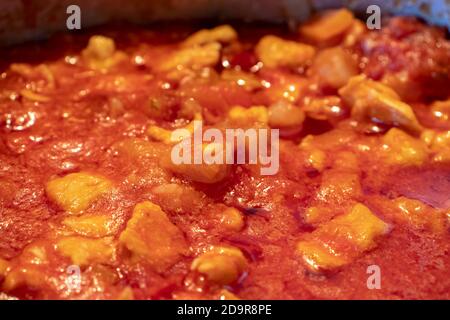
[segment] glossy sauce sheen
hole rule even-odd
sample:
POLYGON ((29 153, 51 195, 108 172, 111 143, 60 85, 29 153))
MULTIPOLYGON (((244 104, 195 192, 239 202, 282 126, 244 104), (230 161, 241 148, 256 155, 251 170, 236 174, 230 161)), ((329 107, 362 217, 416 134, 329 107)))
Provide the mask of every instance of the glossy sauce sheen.
MULTIPOLYGON (((423 142, 423 132, 444 133, 450 131, 450 115, 432 113, 432 103, 450 98, 450 46, 443 31, 409 18, 393 18, 379 31, 364 31, 355 39, 339 37, 330 43, 315 43, 303 36, 280 28, 252 25, 233 25, 240 39, 222 44, 219 63, 192 71, 157 70, 165 58, 180 48, 181 41, 200 28, 194 25, 139 28, 109 27, 93 30, 88 34, 58 35, 47 42, 2 50, 2 72, 0 82, 0 279, 2 297, 77 299, 213 299, 235 297, 246 299, 450 299, 450 241, 449 230, 450 160, 433 159, 440 149, 450 148, 450 144, 433 150, 423 142), (306 115, 304 119, 296 112, 299 124, 281 128, 280 169, 275 176, 261 176, 257 167, 249 165, 232 165, 225 179, 215 183, 197 182, 162 165, 161 161, 170 151, 170 146, 147 134, 150 126, 172 129, 186 125, 193 118, 189 103, 201 112, 205 126, 224 128, 230 125, 228 112, 235 106, 270 106, 284 99, 306 115), (389 85, 411 106, 422 128, 418 132, 403 128, 398 129, 425 146, 425 155, 419 163, 390 161, 392 155, 401 152, 385 150, 386 134, 395 124, 375 120, 355 118, 347 101, 341 97, 334 83, 322 83, 314 59, 329 47, 342 48, 353 61, 355 72, 389 85), (70 212, 50 194, 49 181, 79 172, 105 177, 113 186, 76 213, 70 212), (262 36, 269 34, 314 45, 315 56, 303 65, 267 67, 260 63, 255 47, 262 36), (365 205, 386 229, 366 249, 326 232, 358 203, 365 205), (192 265, 194 260, 213 245, 240 249, 245 258, 237 280, 225 282, 213 281, 192 265), (160 227, 159 231, 149 230, 140 235, 170 237, 172 254, 153 261, 145 255, 133 256, 137 246, 122 233, 133 216, 138 226, 160 227), (70 253, 69 237, 102 240, 114 252, 106 258, 94 256, 81 265, 81 284, 77 290, 67 286, 68 266, 81 264, 70 253), (102 71, 89 65, 81 53, 94 33, 112 38, 122 57, 102 71), (327 236, 345 262, 337 267, 312 268, 299 252, 298 243, 304 241, 324 241, 327 236), (68 217, 99 216, 106 229, 101 236, 70 227, 68 217), (381 289, 367 289, 367 267, 378 264, 381 271, 381 289), (158 205, 163 213, 149 205, 152 223, 139 220, 133 213, 137 205, 146 201, 158 205), (402 216, 399 203, 405 198, 424 208, 415 219, 402 216), (399 85, 399 73, 408 81, 399 85), (248 77, 244 83, 237 81, 243 74, 248 77)), ((254 127, 254 122, 245 120, 244 127, 254 127)), ((151 238, 143 241, 156 246, 151 238)), ((402 144, 396 135, 394 145, 402 144)))

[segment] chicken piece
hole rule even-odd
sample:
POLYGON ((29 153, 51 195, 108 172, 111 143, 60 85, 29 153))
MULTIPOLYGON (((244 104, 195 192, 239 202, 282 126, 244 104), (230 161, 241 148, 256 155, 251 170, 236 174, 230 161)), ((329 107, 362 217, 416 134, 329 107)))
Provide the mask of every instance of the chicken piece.
POLYGON ((339 213, 333 208, 331 208, 325 205, 322 205, 318 204, 320 205, 308 207, 304 212, 303 217, 304 222, 312 226, 316 227, 330 220, 339 213))
POLYGON ((358 120, 363 120, 368 119, 372 121, 388 125, 401 127, 412 132, 418 132, 422 128, 417 119, 411 107, 407 104, 401 101, 398 95, 390 88, 381 83, 367 78, 363 75, 359 75, 350 79, 346 86, 342 87, 339 92, 344 102, 352 108, 352 117, 358 120))
POLYGON ((218 300, 240 300, 240 298, 239 297, 228 290, 226 289, 221 289, 218 295, 218 300))
POLYGON ((388 233, 390 227, 383 221, 371 212, 368 208, 361 204, 356 204, 349 212, 336 217, 320 226, 303 240, 299 241, 297 245, 297 251, 301 256, 308 269, 315 272, 320 271, 328 271, 336 269, 351 262, 365 252, 374 249, 377 245, 377 238, 388 233))
POLYGON ((235 106, 229 110, 228 117, 232 122, 240 123, 245 124, 251 124, 256 122, 258 123, 267 124, 269 119, 268 111, 266 107, 262 106, 253 106, 249 108, 245 108, 240 106, 235 106))
POLYGON ((449 121, 450 119, 450 99, 443 101, 436 101, 431 104, 431 111, 435 118, 436 118, 442 121, 449 121))
POLYGON ((367 31, 368 31, 365 23, 357 19, 354 19, 352 24, 349 29, 346 30, 345 35, 343 39, 342 44, 347 47, 351 47, 355 45, 362 37, 367 31))
POLYGON ((296 128, 301 129, 303 123, 305 118, 305 113, 299 107, 287 102, 281 101, 271 105, 268 109, 268 120, 270 127, 275 128, 296 128))
POLYGON ((353 199, 358 199, 362 194, 362 190, 360 182, 359 174, 356 172, 357 168, 352 171, 345 171, 336 169, 325 171, 323 174, 322 181, 316 197, 319 201, 328 203, 339 204, 343 204, 353 199))
POLYGON ((433 154, 432 158, 433 162, 439 162, 441 163, 446 162, 450 162, 450 130, 445 131, 441 132, 438 132, 434 130, 426 130, 422 133, 421 138, 427 145, 433 154))
POLYGON ((245 224, 244 217, 242 213, 238 210, 236 208, 230 207, 223 210, 220 214, 220 220, 219 218, 220 223, 224 228, 225 230, 232 231, 239 231, 243 229, 245 224))
POLYGON ((346 85, 350 78, 357 75, 359 70, 358 69, 357 62, 352 58, 351 54, 338 47, 326 49, 318 53, 314 61, 311 69, 313 73, 318 75, 319 83, 323 86, 329 87, 334 89, 338 89, 346 85))
POLYGON ((241 275, 247 268, 248 262, 240 250, 240 249, 233 247, 216 246, 211 248, 211 250, 204 253, 197 257, 191 264, 191 269, 206 275, 209 281, 215 284, 222 285, 228 285, 237 281, 241 275))
POLYGON ((104 194, 111 190, 113 186, 112 182, 106 178, 99 175, 85 172, 75 173, 69 174, 61 178, 56 178, 48 182, 46 188, 46 192, 49 198, 57 204, 64 210, 73 213, 77 213, 87 209, 90 205, 104 194))
POLYGON ((256 46, 255 50, 256 54, 264 66, 271 68, 282 67, 289 67, 293 68, 300 67, 307 65, 314 56, 316 51, 314 47, 306 44, 282 39, 273 35, 269 35, 263 37, 256 46))
POLYGON ((21 254, 9 263, 7 267, 4 281, 1 290, 7 292, 22 286, 26 286, 32 288, 39 288, 45 285, 46 279, 43 275, 43 270, 48 264, 48 254, 45 246, 41 241, 36 243, 33 243, 24 248, 21 254))
MULTIPOLYGON (((213 143, 208 144, 204 143, 200 146, 203 155, 208 154, 213 154, 221 161, 208 163, 207 161, 202 161, 202 163, 195 163, 191 157, 188 163, 178 162, 182 157, 178 154, 186 152, 186 149, 193 149, 194 147, 193 142, 187 140, 179 143, 180 145, 175 146, 170 154, 163 157, 160 163, 163 168, 175 174, 178 174, 192 181, 210 184, 218 183, 228 177, 231 171, 231 164, 227 164, 226 161, 225 147, 221 144, 213 143), (187 143, 186 148, 183 148, 183 143, 187 143), (174 161, 175 157, 178 160, 174 161)), ((192 150, 191 155, 194 153, 192 150)))
POLYGON ((158 272, 162 272, 177 262, 186 252, 188 248, 183 234, 179 228, 173 224, 159 206, 149 201, 145 201, 136 205, 133 211, 133 214, 124 231, 120 235, 119 240, 122 246, 131 252, 133 260, 145 262, 158 272))
POLYGON ((195 188, 181 184, 171 183, 166 183, 155 187, 150 191, 157 196, 158 204, 162 207, 164 211, 183 213, 184 212, 192 212, 196 210, 201 210, 205 201, 206 201, 206 196, 202 192, 195 190, 195 188))
POLYGON ((233 69, 229 70, 228 69, 222 71, 221 75, 221 79, 234 83, 240 87, 241 87, 248 91, 252 91, 256 89, 264 88, 262 82, 258 77, 251 73, 233 69))
POLYGON ((83 215, 81 216, 73 216, 67 217, 63 220, 63 224, 67 226, 70 230, 80 235, 88 237, 97 238, 105 237, 113 234, 114 230, 112 228, 112 222, 108 216, 104 215, 83 215))
POLYGON ((191 35, 181 44, 185 47, 189 47, 198 45, 202 45, 213 42, 225 43, 229 43, 236 40, 238 37, 237 32, 229 25, 223 25, 210 29, 203 29, 198 31, 191 35))
POLYGON ((303 109, 307 116, 313 119, 320 120, 325 120, 332 121, 341 119, 345 115, 346 111, 342 106, 342 101, 340 97, 336 96, 326 96, 322 98, 318 97, 310 98, 306 98, 304 102, 305 102, 303 109))
POLYGON ((111 149, 114 153, 120 156, 126 157, 128 161, 143 163, 148 162, 148 160, 156 160, 160 158, 162 153, 168 149, 168 146, 163 145, 157 142, 146 141, 146 140, 139 138, 126 138, 128 139, 121 140, 114 144, 111 149))
POLYGON ((312 19, 308 22, 300 26, 299 31, 301 35, 308 39, 308 40, 320 45, 327 45, 338 40, 345 35, 346 31, 352 27, 354 22, 354 17, 352 12, 347 9, 340 9, 338 10, 330 10, 312 19))
POLYGON ((175 52, 163 60, 162 62, 158 64, 157 69, 160 71, 167 71, 186 68, 196 70, 201 69, 205 67, 210 67, 216 65, 220 59, 220 55, 221 45, 216 42, 212 42, 201 46, 189 47, 180 49, 175 52))
POLYGON ((107 69, 113 66, 122 60, 126 57, 124 53, 116 50, 115 43, 113 39, 103 36, 99 35, 95 35, 90 38, 87 47, 83 50, 81 54, 83 59, 87 63, 90 68, 98 70, 102 70, 107 69))
POLYGON ((196 113, 193 120, 188 124, 184 127, 178 129, 184 129, 185 134, 174 134, 174 132, 183 132, 179 130, 178 131, 174 130, 175 131, 168 130, 155 125, 151 125, 147 130, 148 135, 155 140, 163 142, 166 144, 173 144, 178 142, 188 137, 193 134, 196 129, 196 127, 200 124, 203 119, 201 113, 196 113))
POLYGON ((112 237, 101 238, 99 239, 94 239, 78 236, 71 236, 69 237, 65 237, 59 240, 56 245, 57 250, 64 256, 69 257, 74 264, 81 267, 96 263, 102 263, 100 264, 111 262, 114 257, 115 251, 115 245, 112 237))
POLYGON ((419 200, 411 199, 404 197, 400 197, 392 201, 395 208, 395 219, 400 222, 405 222, 417 229, 430 231, 438 234, 443 233, 446 229, 446 217, 443 211, 438 210, 426 205, 419 200))
POLYGON ((383 136, 382 140, 384 144, 382 146, 383 157, 387 163, 395 165, 414 166, 420 165, 426 161, 428 157, 428 154, 426 146, 424 142, 411 136, 397 128, 392 128, 383 136))
POLYGON ((269 104, 274 104, 283 101, 295 104, 306 94, 306 87, 310 84, 305 80, 307 79, 296 74, 279 71, 272 73, 272 79, 269 79, 269 82, 262 80, 265 90, 265 95, 267 96, 269 104))
POLYGON ((307 162, 309 166, 310 166, 319 172, 322 172, 325 168, 327 157, 326 153, 319 149, 317 148, 311 147, 309 148, 305 148, 307 153, 307 162))

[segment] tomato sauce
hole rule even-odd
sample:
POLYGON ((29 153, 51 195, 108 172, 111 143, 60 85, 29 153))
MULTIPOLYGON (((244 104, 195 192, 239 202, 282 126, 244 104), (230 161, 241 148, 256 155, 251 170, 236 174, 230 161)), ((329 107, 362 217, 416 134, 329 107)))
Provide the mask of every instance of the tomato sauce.
MULTIPOLYGON (((158 27, 107 26, 78 34, 60 34, 45 42, 28 44, 2 50, 0 84, 0 282, 4 297, 27 299, 211 299, 235 297, 245 299, 450 299, 450 236, 448 231, 450 200, 450 161, 439 158, 439 151, 450 147, 450 143, 438 150, 424 145, 425 154, 419 165, 390 159, 393 154, 401 154, 405 149, 386 154, 387 136, 394 125, 383 120, 365 121, 355 118, 351 107, 337 88, 323 85, 312 61, 303 66, 266 68, 254 51, 258 41, 268 34, 313 45, 319 53, 327 48, 278 26, 234 25, 240 40, 223 44, 218 64, 194 70, 158 71, 158 65, 177 50, 186 37, 204 25, 193 24, 158 27), (284 128, 280 146, 280 171, 274 176, 262 176, 254 165, 232 165, 226 179, 207 185, 168 170, 160 162, 170 150, 170 146, 149 136, 148 127, 155 126, 169 130, 184 126, 192 120, 192 110, 200 111, 207 126, 222 128, 229 126, 229 111, 237 105, 247 108, 257 105, 268 106, 287 97, 288 101, 306 113, 306 119, 294 130, 284 128), (357 203, 361 203, 388 227, 367 251, 347 239, 336 246, 359 251, 358 255, 341 254, 344 263, 336 267, 313 269, 304 261, 296 248, 299 241, 315 241, 316 231, 347 212, 357 203), (168 218, 156 223, 174 225, 184 239, 183 253, 162 268, 132 257, 136 248, 123 236, 137 204, 146 201, 157 204, 168 218), (81 171, 106 178, 114 187, 76 214, 68 213, 50 190, 49 182, 81 171), (62 246, 60 240, 75 236, 99 240, 97 236, 85 236, 88 229, 73 231, 68 217, 99 215, 109 220, 106 238, 115 252, 105 261, 90 256, 87 263, 73 263, 81 258, 62 246), (238 279, 224 285, 192 267, 193 260, 212 246, 239 248, 246 262, 238 279), (90 67, 82 52, 91 36, 98 34, 113 39, 120 59, 103 69, 90 67), (424 208, 417 218, 405 217, 394 203, 404 197, 424 208), (371 290, 367 288, 367 267, 378 264, 382 273, 381 289, 371 290), (67 267, 80 264, 81 285, 74 289, 67 285, 67 267), (228 208, 237 209, 240 221, 221 214, 228 208), (245 77, 245 86, 235 81, 245 77), (1 261, 6 265, 2 274, 1 261)), ((358 73, 391 86, 404 102, 410 104, 424 132, 444 133, 450 130, 450 110, 447 118, 433 116, 432 102, 450 99, 450 44, 443 31, 409 18, 394 18, 380 31, 363 31, 352 44, 340 39, 332 44, 348 53, 357 63, 358 73)), ((421 132, 408 135, 422 146, 421 132)))

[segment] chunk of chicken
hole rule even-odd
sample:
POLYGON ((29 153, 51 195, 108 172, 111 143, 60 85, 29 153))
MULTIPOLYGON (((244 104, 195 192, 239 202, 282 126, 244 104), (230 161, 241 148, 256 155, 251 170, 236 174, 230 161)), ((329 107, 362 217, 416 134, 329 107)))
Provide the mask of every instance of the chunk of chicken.
POLYGON ((103 36, 99 35, 95 35, 90 38, 87 48, 82 52, 83 56, 91 58, 97 60, 104 60, 111 57, 114 53, 116 49, 115 44, 113 39, 103 36))
POLYGON ((191 269, 203 274, 205 274, 210 282, 221 285, 227 285, 237 281, 240 276, 246 269, 248 264, 246 259, 240 250, 240 249, 234 247, 216 246, 209 251, 202 254, 193 261, 191 265, 191 269))
POLYGON ((210 29, 203 29, 198 31, 191 35, 181 44, 185 47, 189 47, 198 45, 202 45, 213 42, 226 43, 230 43, 238 38, 237 32, 229 25, 223 25, 210 29))
POLYGON ((319 189, 318 189, 316 198, 322 202, 344 204, 352 199, 358 199, 362 194, 362 188, 360 182, 359 174, 355 171, 359 169, 356 167, 353 172, 351 171, 336 169, 328 170, 323 173, 322 181, 319 189))
POLYGON ((111 190, 113 185, 111 181, 102 176, 85 172, 75 173, 69 174, 61 178, 55 178, 47 183, 46 190, 48 197, 66 211, 73 213, 81 212, 86 209, 95 201, 107 192, 111 190))
POLYGON ((327 157, 326 153, 321 150, 317 148, 312 147, 310 148, 304 148, 307 153, 307 162, 309 166, 310 166, 319 172, 322 172, 325 168, 327 157))
POLYGON ((304 101, 305 105, 303 107, 304 111, 308 117, 318 120, 327 120, 329 121, 338 120, 345 115, 345 110, 342 106, 342 100, 340 97, 332 95, 333 96, 327 96, 320 98, 321 97, 307 98, 304 101))
POLYGON ((431 111, 435 118, 436 118, 442 121, 449 121, 450 119, 450 99, 443 101, 436 101, 431 104, 431 111))
POLYGON ((79 236, 72 236, 68 237, 65 237, 59 240, 56 245, 57 250, 63 255, 70 258, 73 263, 81 267, 94 263, 107 263, 112 261, 115 253, 115 246, 113 242, 113 238, 109 237, 97 239, 93 239, 79 236))
POLYGON ((382 141, 385 143, 382 145, 382 149, 384 158, 389 164, 409 166, 413 166, 420 165, 426 161, 428 157, 428 154, 426 146, 424 142, 411 136, 397 128, 392 128, 383 136, 382 141))
POLYGON ((302 109, 290 103, 283 101, 279 102, 271 105, 268 109, 268 119, 269 125, 273 128, 301 128, 305 118, 305 114, 302 109))
POLYGON ((256 122, 258 123, 267 124, 269 119, 268 111, 265 106, 254 106, 247 108, 239 106, 234 106, 236 107, 231 108, 228 114, 229 119, 234 122, 242 124, 251 124, 256 122))
POLYGON ((245 223, 243 214, 238 210, 235 208, 230 207, 223 210, 220 214, 220 222, 223 227, 227 230, 232 231, 239 231, 243 229, 245 223))
POLYGON ((158 204, 166 211, 176 212, 180 213, 189 211, 191 213, 196 210, 201 210, 206 197, 202 192, 196 190, 193 187, 175 183, 169 183, 163 184, 157 186, 152 189, 152 193, 156 195, 158 200, 158 204))
MULTIPOLYGON (((193 120, 188 124, 185 127, 181 128, 186 134, 179 135, 174 133, 174 131, 165 129, 155 125, 151 125, 147 130, 147 134, 152 138, 157 141, 163 142, 167 144, 173 144, 178 142, 192 135, 196 129, 196 127, 200 124, 203 119, 201 113, 196 113, 193 120)), ((176 131, 181 132, 182 131, 176 131)))
POLYGON ((390 88, 381 83, 372 80, 367 78, 363 75, 359 75, 350 79, 346 86, 343 87, 338 91, 342 98, 352 109, 352 117, 359 120, 369 119, 375 122, 380 122, 388 125, 401 127, 412 132, 417 132, 421 130, 421 126, 418 121, 411 107, 407 104, 401 101, 398 95, 390 88))
POLYGON ((317 54, 317 56, 314 61, 311 70, 318 75, 319 83, 323 86, 329 87, 334 89, 338 89, 345 85, 349 80, 349 79, 358 74, 357 62, 353 58, 351 54, 339 47, 326 49, 317 54))
POLYGON ((377 246, 377 238, 388 233, 389 228, 387 224, 371 212, 368 208, 361 204, 357 204, 347 213, 339 216, 325 223, 319 227, 303 240, 297 244, 297 252, 300 254, 308 269, 312 271, 320 271, 333 270, 351 262, 354 259, 377 246))
POLYGON ((63 220, 63 224, 67 226, 70 230, 80 235, 88 237, 97 238, 108 236, 113 234, 113 230, 111 225, 111 221, 109 217, 105 215, 101 215, 91 215, 73 216, 67 217, 63 220))
POLYGON ((165 212, 157 205, 149 201, 145 201, 136 205, 133 211, 133 214, 125 229, 121 234, 119 240, 123 247, 130 251, 134 261, 142 261, 148 264, 157 272, 162 272, 177 262, 187 250, 187 245, 183 234, 179 228, 170 221, 165 212))
POLYGON ((7 271, 1 289, 8 292, 24 285, 33 288, 39 288, 45 285, 46 278, 43 274, 43 268, 48 267, 48 255, 46 247, 40 241, 29 245, 23 249, 22 253, 7 265, 5 271, 7 271))
POLYGON ((218 300, 240 300, 240 298, 239 297, 228 290, 224 289, 222 289, 219 293, 218 300))
MULTIPOLYGON (((172 154, 163 157, 160 163, 162 167, 173 173, 180 175, 192 181, 210 184, 217 183, 225 179, 230 174, 231 168, 231 164, 226 163, 226 152, 225 147, 221 144, 213 143, 207 144, 205 143, 200 146, 203 154, 213 154, 222 160, 215 162, 207 163, 206 161, 197 164, 192 161, 188 163, 176 163, 173 161, 172 154)), ((173 147, 175 148, 171 151, 176 154, 185 152, 180 149, 182 145, 173 147)), ((195 146, 189 142, 189 139, 181 143, 187 142, 186 148, 182 150, 191 148, 191 151, 195 146)), ((193 150, 191 154, 194 154, 193 150)), ((176 155, 177 158, 180 155, 176 155)))
POLYGON ((345 35, 346 31, 350 29, 353 25, 354 19, 353 13, 347 9, 340 9, 338 10, 331 10, 311 19, 310 21, 300 26, 299 30, 300 34, 309 40, 317 44, 321 44, 326 45, 337 40, 345 35))
POLYGON ((113 39, 103 36, 99 35, 95 35, 90 38, 87 47, 83 50, 81 54, 83 59, 87 63, 90 68, 99 70, 103 69, 107 69, 111 67, 119 62, 125 58, 125 54, 116 50, 115 43, 113 39))
POLYGON ((240 87, 241 87, 248 91, 254 91, 252 90, 263 88, 262 81, 254 74, 234 69, 229 70, 227 69, 222 71, 221 75, 221 79, 225 80, 229 82, 234 83, 240 87))
POLYGON ((421 138, 427 145, 433 154, 432 159, 435 162, 450 162, 450 130, 440 132, 429 129, 431 130, 426 130, 422 133, 421 138))
POLYGON ((256 46, 255 50, 258 57, 265 66, 270 68, 283 67, 291 67, 293 68, 305 66, 314 56, 316 51, 314 47, 306 44, 282 39, 273 35, 269 35, 263 37, 256 46))
POLYGON ((221 45, 216 42, 212 42, 201 46, 190 47, 182 48, 172 54, 163 60, 156 68, 160 71, 168 71, 176 69, 182 69, 184 68, 197 70, 202 68, 216 65, 218 63, 220 56, 221 45))
POLYGON ((426 205, 419 200, 411 199, 405 197, 401 197, 394 200, 393 204, 395 208, 395 219, 401 222, 405 222, 417 229, 428 230, 435 233, 441 233, 445 231, 446 227, 446 217, 443 211, 438 210, 426 205))

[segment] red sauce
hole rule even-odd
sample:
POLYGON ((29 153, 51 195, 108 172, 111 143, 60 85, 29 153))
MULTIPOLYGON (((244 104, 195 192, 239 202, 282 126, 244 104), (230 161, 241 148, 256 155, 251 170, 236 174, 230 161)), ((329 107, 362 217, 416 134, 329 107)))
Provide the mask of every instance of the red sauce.
MULTIPOLYGON (((281 28, 244 25, 235 26, 240 38, 238 43, 223 46, 221 63, 208 70, 209 76, 195 75, 193 79, 183 81, 155 71, 155 62, 178 49, 178 43, 194 30, 196 26, 179 25, 171 28, 104 27, 85 34, 59 35, 44 43, 32 44, 2 50, 3 73, 0 82, 0 258, 18 266, 25 247, 41 243, 48 250, 47 263, 39 271, 47 281, 38 285, 24 284, 2 292, 20 298, 120 298, 125 288, 130 288, 135 299, 217 298, 220 288, 208 282, 205 276, 190 270, 192 259, 210 245, 229 245, 241 249, 249 264, 244 276, 225 288, 241 299, 450 299, 450 239, 447 226, 440 234, 396 220, 389 212, 387 202, 402 196, 420 201, 436 210, 449 210, 450 178, 450 162, 435 163, 428 159, 419 167, 387 165, 379 152, 366 152, 364 146, 377 150, 389 126, 377 128, 380 132, 368 132, 362 124, 355 127, 347 105, 341 102, 342 114, 335 118, 314 119, 308 115, 301 130, 281 140, 279 173, 273 176, 262 176, 249 165, 233 165, 227 180, 214 184, 197 183, 161 168, 159 160, 169 149, 160 142, 152 142, 152 153, 136 160, 125 153, 120 145, 127 141, 152 141, 146 131, 151 124, 174 129, 184 102, 191 98, 201 107, 205 123, 211 126, 222 126, 232 106, 269 105, 274 102, 273 91, 267 88, 247 89, 221 77, 224 71, 240 69, 275 87, 284 81, 299 84, 300 92, 293 103, 303 109, 307 100, 339 95, 337 90, 319 86, 314 73, 303 70, 259 68, 254 46, 262 35, 275 34, 297 38, 281 28), (125 228, 137 203, 149 200, 159 205, 175 226, 181 230, 190 248, 189 252, 164 271, 156 271, 144 263, 130 263, 125 253, 120 252, 114 262, 107 264, 92 264, 82 268, 82 290, 70 292, 64 285, 70 260, 55 251, 54 233, 62 229, 67 213, 46 195, 45 186, 52 179, 81 171, 96 172, 115 183, 115 192, 91 204, 87 212, 101 212, 113 220, 115 241, 125 228), (331 273, 315 273, 308 269, 295 252, 296 243, 318 227, 305 219, 307 208, 321 204, 333 212, 325 221, 345 211, 355 201, 364 204, 391 227, 389 234, 379 240, 376 247, 331 273), (79 54, 92 34, 102 34, 112 38, 127 57, 105 72, 90 69, 79 54), (361 192, 341 193, 335 161, 345 151, 354 155, 358 162, 353 171, 361 186, 361 192), (308 162, 307 152, 297 146, 309 133, 320 137, 317 146, 327 154, 323 170, 312 167, 308 162), (245 225, 241 231, 229 231, 221 224, 219 214, 226 207, 238 208, 244 217, 245 225), (169 183, 187 187, 190 195, 180 203, 156 193, 154 188, 169 183), (379 265, 382 271, 382 288, 370 291, 366 285, 368 265, 379 265), (47 98, 40 101, 32 101, 20 93, 27 89, 47 98), (332 190, 319 201, 319 193, 327 183, 336 184, 332 190), (39 66, 45 64, 55 79, 52 86, 39 66), (27 63, 24 73, 11 70, 10 63, 27 63), (161 112, 154 113, 151 105, 157 105, 161 112)), ((449 99, 450 45, 443 32, 411 19, 395 18, 379 32, 367 32, 353 45, 346 48, 359 62, 359 71, 376 80, 404 72, 416 94, 403 100, 411 102, 419 121, 428 129, 450 130, 450 122, 431 117, 430 101, 449 99)))

